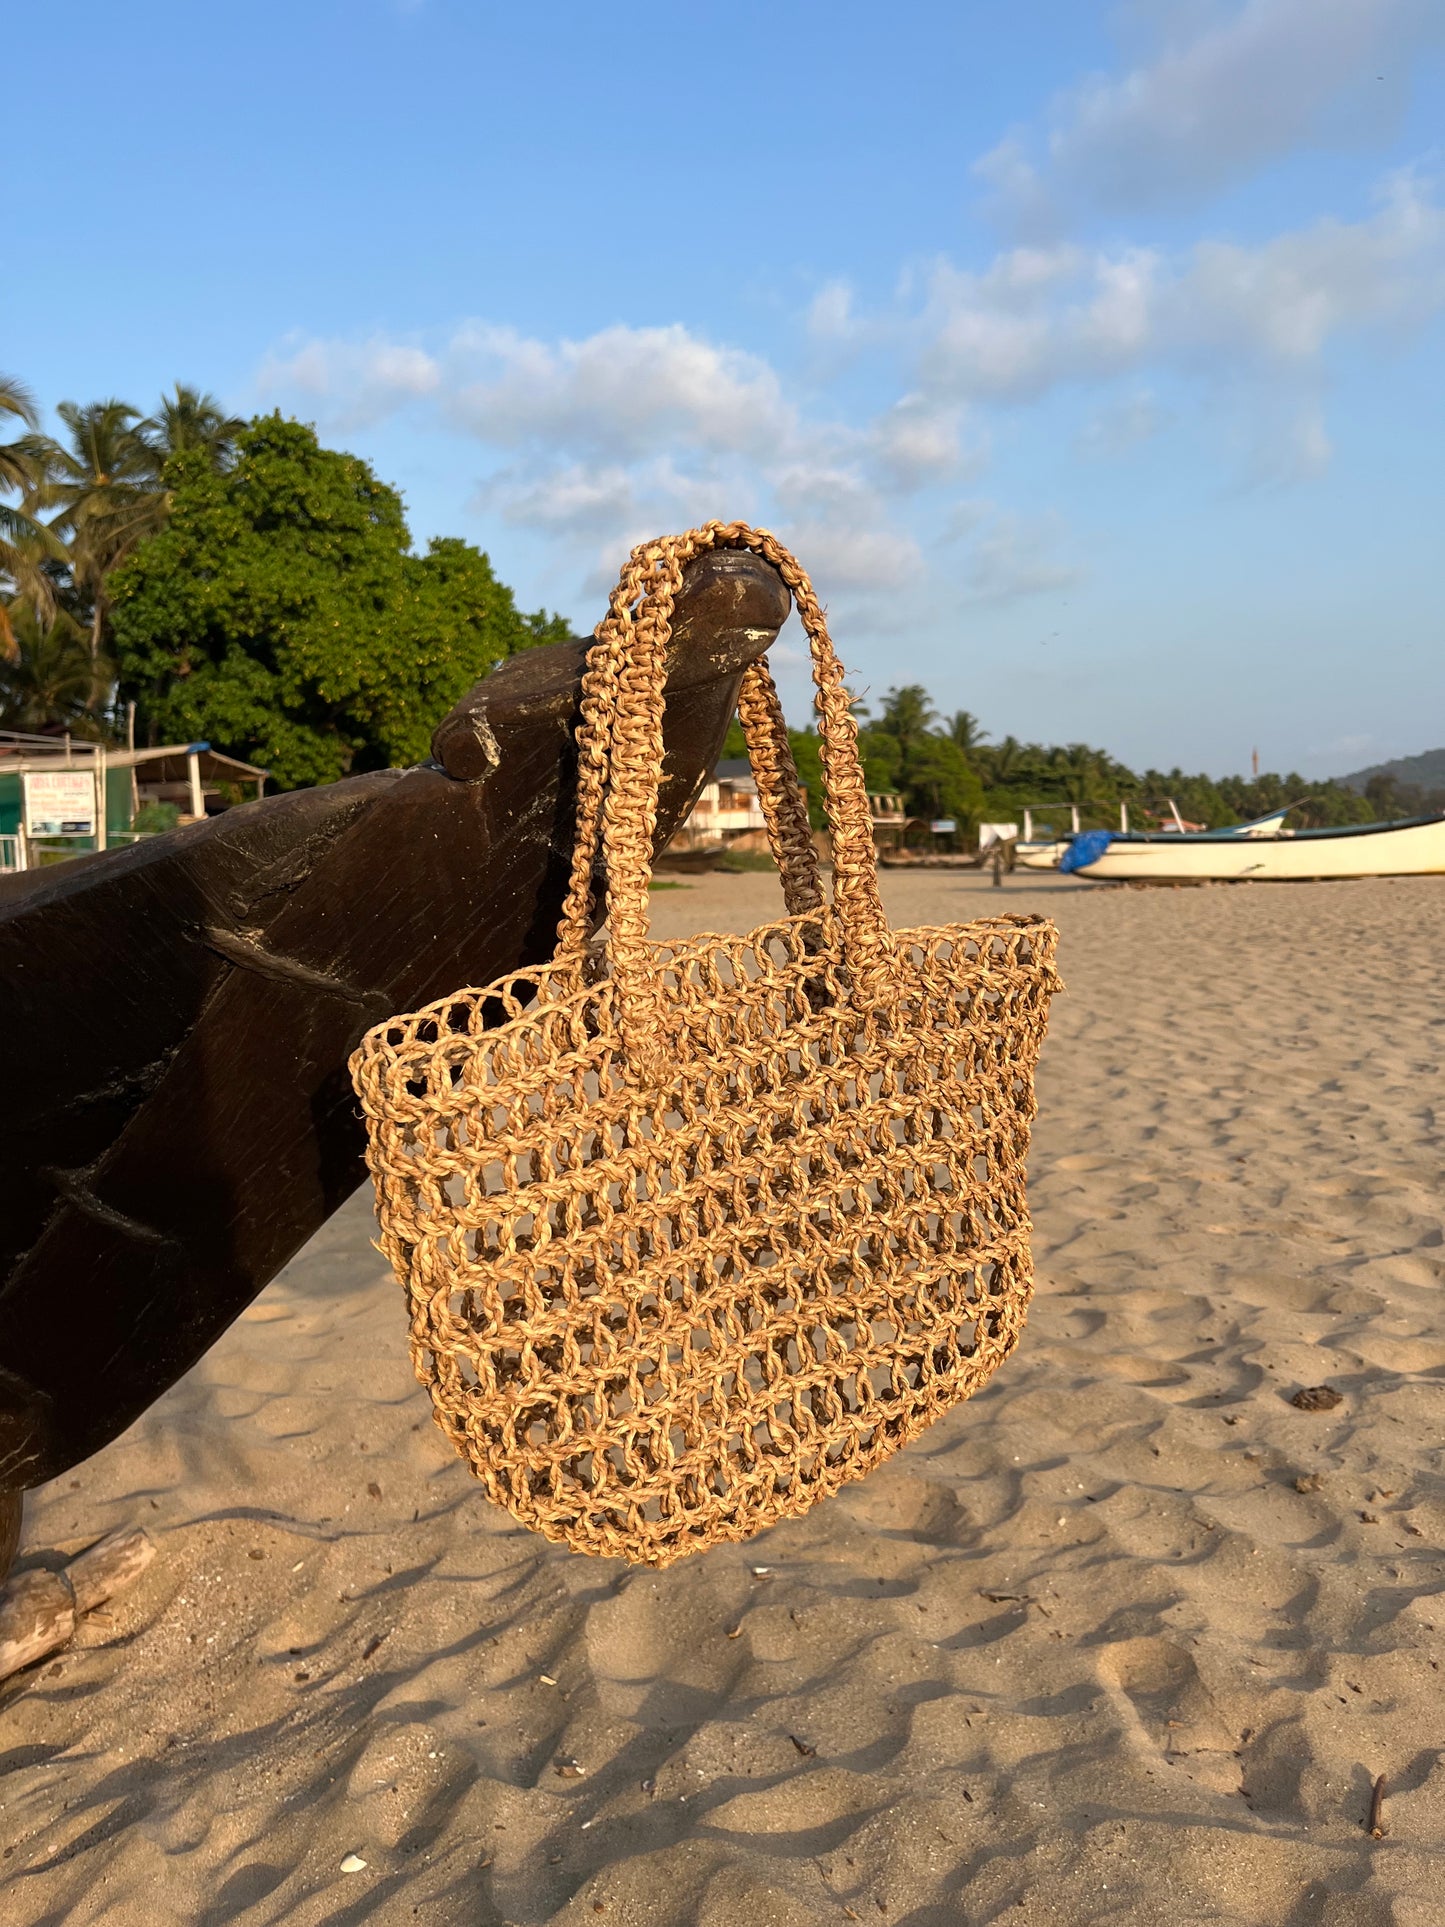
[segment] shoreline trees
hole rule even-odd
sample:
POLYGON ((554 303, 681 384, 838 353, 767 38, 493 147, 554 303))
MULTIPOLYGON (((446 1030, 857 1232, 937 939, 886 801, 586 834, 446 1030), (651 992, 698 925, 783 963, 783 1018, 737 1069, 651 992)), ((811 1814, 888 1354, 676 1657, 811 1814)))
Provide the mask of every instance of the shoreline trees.
MULTIPOLYGON (((876 718, 859 705, 859 745, 869 792, 902 795, 907 814, 918 823, 953 817, 959 841, 983 821, 1022 821, 1024 809, 1079 805, 1082 827, 1116 827, 1121 803, 1127 805, 1135 828, 1166 818, 1171 798, 1185 818, 1215 828, 1253 819, 1290 804, 1296 827, 1365 823, 1445 807, 1445 794, 1374 782, 1363 794, 1335 780, 1310 781, 1297 773, 1216 779, 1179 770, 1134 772, 1107 752, 1083 743, 1049 746, 1006 735, 995 742, 971 712, 961 711, 944 721, 923 686, 915 684, 889 689, 876 718)), ((789 731, 801 779, 807 786, 813 827, 823 826, 817 738, 812 729, 789 731)), ((740 727, 734 722, 723 754, 740 757, 747 752, 740 727)))
POLYGON ((568 635, 570 626, 544 611, 524 617, 481 551, 455 538, 439 538, 415 555, 399 497, 356 457, 323 448, 312 429, 275 415, 248 422, 229 416, 211 396, 179 383, 149 417, 121 400, 59 405, 60 438, 41 435, 34 400, 22 384, 0 377, 0 728, 116 738, 132 703, 139 742, 200 740, 269 769, 280 788, 329 781, 352 771, 423 759, 434 723, 494 661, 519 649, 568 635))
POLYGON ((521 615, 484 554, 459 539, 434 539, 424 555, 414 555, 401 501, 359 458, 322 447, 313 429, 275 414, 244 424, 235 435, 233 459, 218 468, 200 447, 183 449, 166 463, 170 505, 165 528, 146 539, 113 577, 112 624, 120 700, 136 702, 138 738, 145 741, 206 739, 268 769, 280 788, 329 782, 354 771, 410 764, 426 758, 432 730, 448 708, 496 662, 536 643, 563 639, 571 630, 558 617, 521 615))

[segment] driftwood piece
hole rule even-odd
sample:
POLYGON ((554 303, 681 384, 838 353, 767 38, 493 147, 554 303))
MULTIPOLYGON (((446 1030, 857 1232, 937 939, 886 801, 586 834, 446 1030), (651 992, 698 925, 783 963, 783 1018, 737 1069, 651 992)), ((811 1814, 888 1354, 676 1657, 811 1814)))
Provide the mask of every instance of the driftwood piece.
MULTIPOLYGON (((434 763, 266 799, 126 849, 0 881, 0 1029, 7 1073, 0 1115, 0 1538, 8 1492, 54 1477, 116 1436, 189 1368, 364 1178, 364 1137, 345 1062, 364 1030, 382 1017, 549 957, 572 847, 576 721, 585 642, 524 652, 481 683, 438 727, 434 763)), ((719 552, 691 565, 675 617, 658 847, 684 817, 721 748, 743 668, 772 641, 790 606, 782 580, 755 556, 719 552)))
POLYGON ((134 1582, 155 1556, 155 1544, 141 1528, 121 1528, 108 1534, 70 1562, 62 1572, 32 1570, 13 1576, 0 1594, 0 1680, 69 1645, 81 1617, 134 1582))

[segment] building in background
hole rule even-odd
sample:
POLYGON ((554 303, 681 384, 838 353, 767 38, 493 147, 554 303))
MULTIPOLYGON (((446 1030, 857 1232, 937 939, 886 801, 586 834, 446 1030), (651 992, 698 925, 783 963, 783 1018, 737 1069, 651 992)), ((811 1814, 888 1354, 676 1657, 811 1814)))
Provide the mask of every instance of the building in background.
POLYGON ((766 825, 750 763, 746 758, 720 760, 685 821, 674 836, 669 847, 679 851, 703 850, 721 845, 742 849, 766 848, 766 825))
MULTIPOLYGON (((721 760, 693 808, 668 847, 672 852, 700 852, 712 849, 762 850, 767 848, 766 825, 749 761, 744 758, 721 760)), ((909 816, 901 793, 869 793, 868 802, 875 843, 881 853, 895 854, 902 849, 906 832, 923 821, 909 816)), ((830 846, 827 831, 814 831, 814 841, 825 859, 830 846)))
POLYGON ((144 749, 119 749, 83 739, 0 732, 0 872, 17 871, 130 842, 147 832, 134 827, 146 804, 173 804, 180 824, 219 812, 253 785, 256 797, 262 795, 268 772, 215 751, 205 742, 144 749))

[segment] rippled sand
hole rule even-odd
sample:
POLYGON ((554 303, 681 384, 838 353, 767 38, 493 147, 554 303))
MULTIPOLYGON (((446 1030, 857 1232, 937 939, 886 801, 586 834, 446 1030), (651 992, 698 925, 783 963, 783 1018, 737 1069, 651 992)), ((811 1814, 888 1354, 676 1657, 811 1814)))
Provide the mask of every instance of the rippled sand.
MULTIPOLYGON (((1032 1177, 1040 1289, 1024 1346, 987 1389, 866 1482, 761 1539, 652 1576, 578 1558, 530 1536, 484 1502, 434 1430, 407 1363, 400 1297, 373 1249, 365 1198, 341 1212, 196 1370, 116 1445, 32 1501, 26 1548, 76 1548, 115 1523, 144 1522, 162 1546, 153 1568, 66 1656, 0 1690, 5 1919, 51 1923, 621 1923, 662 1927, 792 1927, 851 1919, 910 1927, 1224 1922, 1239 1927, 1436 1927, 1445 1917, 1442 1423, 1445 1419, 1441 1150, 1445 880, 1140 892, 892 873, 885 888, 897 924, 1046 905, 1062 924, 1065 979, 1045 1055, 1032 1177), (1334 1411, 1297 1411, 1290 1394, 1326 1382, 1344 1395, 1334 1411), (1388 1775, 1383 1841, 1364 1830, 1372 1779, 1388 1775)), ((773 913, 775 884, 753 877, 705 879, 652 900, 661 931, 748 926, 773 913)))

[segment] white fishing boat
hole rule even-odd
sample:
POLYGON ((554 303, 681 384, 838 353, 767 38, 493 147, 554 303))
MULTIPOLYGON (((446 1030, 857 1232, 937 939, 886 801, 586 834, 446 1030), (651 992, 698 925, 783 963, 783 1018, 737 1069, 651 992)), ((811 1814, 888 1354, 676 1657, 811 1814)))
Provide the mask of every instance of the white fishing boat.
MULTIPOLYGON (((1013 854, 1015 864, 1030 869, 1056 869, 1073 836, 1081 830, 1080 807, 1077 803, 1045 804, 1027 805, 1023 811, 1023 836, 1014 843, 1013 854), (1060 813, 1065 810, 1071 814, 1071 832, 1035 837, 1034 813, 1046 816, 1060 813)), ((1119 810, 1121 832, 1129 829, 1127 804, 1120 803, 1119 810)))
POLYGON ((1056 840, 1045 843, 1015 844, 1015 865, 1030 869, 1041 870, 1057 869, 1062 856, 1068 845, 1067 841, 1056 840))
POLYGON ((1445 812, 1441 813, 1398 822, 1319 829, 1262 831, 1251 825, 1247 835, 1235 830, 1196 834, 1089 831, 1072 840, 1060 863, 1060 869, 1088 880, 1162 883, 1225 880, 1304 880, 1445 874, 1445 812))
MULTIPOLYGON (((1195 832, 1179 829, 1178 811, 1172 804, 1176 824, 1166 825, 1156 832, 1136 833, 1175 842, 1180 839, 1193 840, 1199 836, 1242 838, 1272 837, 1281 834, 1290 806, 1246 823, 1228 826, 1218 831, 1195 832)), ((1015 862, 1030 869, 1057 869, 1075 838, 1071 835, 1048 840, 1021 841, 1015 845, 1015 862)), ((1121 839, 1132 834, 1127 830, 1127 817, 1120 808, 1124 821, 1120 833, 1104 832, 1096 834, 1116 835, 1121 839)))

